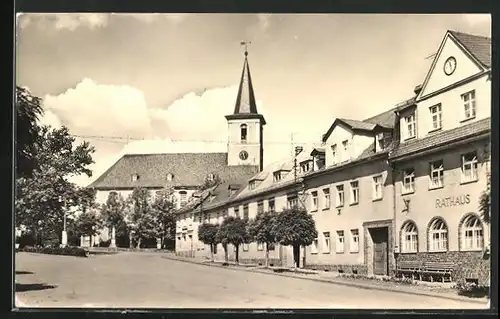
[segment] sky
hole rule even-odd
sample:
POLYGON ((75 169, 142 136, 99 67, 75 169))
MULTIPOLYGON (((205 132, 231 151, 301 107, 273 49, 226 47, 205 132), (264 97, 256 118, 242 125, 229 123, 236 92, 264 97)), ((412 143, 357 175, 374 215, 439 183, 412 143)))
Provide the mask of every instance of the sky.
POLYGON ((93 177, 80 176, 73 180, 80 185, 86 185, 100 175, 123 155, 128 153, 209 152, 227 150, 227 123, 224 116, 233 112, 244 57, 240 41, 250 41, 248 58, 259 112, 265 116, 267 123, 264 129, 264 164, 285 158, 291 153, 293 143, 306 146, 319 142, 335 118, 364 119, 388 110, 401 101, 412 97, 414 87, 422 82, 432 61, 429 56, 436 52, 447 29, 491 37, 491 20, 489 15, 479 14, 416 15, 346 14, 110 14, 85 13, 37 14, 31 13, 18 15, 16 45, 16 84, 28 88, 35 95, 43 98, 44 115, 40 122, 56 127, 67 126, 72 134, 81 136, 95 146, 93 177))

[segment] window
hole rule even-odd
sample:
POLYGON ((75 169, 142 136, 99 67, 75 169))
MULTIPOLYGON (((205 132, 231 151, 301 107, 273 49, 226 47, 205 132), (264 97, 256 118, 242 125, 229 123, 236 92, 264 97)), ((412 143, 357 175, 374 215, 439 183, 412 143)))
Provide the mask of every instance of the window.
POLYGON ((274 172, 273 174, 273 178, 274 182, 277 182, 281 180, 281 173, 279 170, 278 172, 274 172))
POLYGON ((359 230, 357 229, 353 229, 350 231, 351 235, 350 248, 350 252, 355 253, 359 252, 359 230))
POLYGON ((207 181, 210 181, 208 182, 214 181, 215 177, 215 174, 211 173, 209 173, 207 177, 207 181))
POLYGON ((241 124, 240 127, 241 138, 241 142, 244 143, 247 141, 247 125, 245 124, 241 124))
POLYGON ((137 174, 133 174, 131 178, 133 182, 135 182, 139 180, 140 178, 141 177, 137 174))
POLYGON ((406 129, 406 139, 413 138, 416 136, 416 131, 415 114, 410 114, 412 115, 407 116, 404 118, 406 129))
POLYGON ((292 195, 288 195, 287 198, 287 208, 292 208, 297 206, 298 204, 298 198, 296 194, 292 195))
POLYGON ((275 201, 274 197, 269 199, 268 200, 268 211, 273 212, 275 211, 275 201))
POLYGON ((350 201, 350 205, 359 203, 359 185, 358 181, 354 181, 350 182, 351 192, 350 201))
POLYGON ((181 191, 179 192, 180 198, 180 206, 182 207, 186 205, 187 203, 187 192, 185 191, 181 191))
POLYGON ((330 207, 330 200, 331 202, 330 195, 330 189, 328 188, 324 189, 323 190, 323 198, 324 196, 323 205, 323 209, 329 209, 330 207))
POLYGON ((249 189, 251 190, 255 189, 256 185, 256 181, 254 180, 250 181, 249 182, 249 189))
POLYGON ((306 173, 306 172, 310 171, 311 167, 311 161, 307 160, 309 161, 302 162, 301 165, 301 169, 302 173, 306 173))
POLYGON ((243 245, 243 251, 248 251, 249 249, 249 245, 247 243, 243 243, 242 247, 243 245))
POLYGON ((268 250, 270 251, 274 251, 275 249, 275 244, 271 243, 269 243, 268 246, 268 250))
POLYGON ((337 164, 338 160, 337 155, 338 157, 337 149, 337 145, 335 144, 331 146, 332 152, 332 162, 333 164, 337 164))
POLYGON ((168 173, 166 177, 167 181, 172 181, 174 176, 173 175, 172 173, 168 173))
POLYGON ((342 185, 337 185, 336 188, 336 192, 337 196, 336 201, 336 206, 338 207, 342 207, 344 204, 344 186, 342 185))
POLYGON ((336 246, 336 252, 339 253, 344 253, 344 246, 345 240, 344 235, 344 231, 337 231, 336 246))
POLYGON ((312 201, 312 206, 311 210, 314 211, 316 211, 318 208, 318 193, 317 191, 313 191, 312 193, 311 191, 312 201))
POLYGON ((383 196, 383 188, 382 175, 378 175, 373 177, 373 199, 381 199, 383 196))
POLYGON ((317 238, 313 240, 311 247, 311 254, 317 254, 318 252, 318 240, 317 238))
POLYGON ((239 207, 238 206, 234 208, 234 216, 236 217, 240 217, 239 214, 239 207))
POLYGON ((462 99, 464 104, 464 119, 466 120, 470 119, 475 118, 476 114, 476 105, 475 94, 475 90, 466 93, 462 95, 462 99))
POLYGON ((247 220, 249 219, 249 215, 248 204, 245 204, 243 207, 243 219, 247 220))
POLYGON ((257 243, 257 249, 258 251, 262 251, 264 248, 264 247, 263 243, 257 243))
POLYGON ((324 240, 324 244, 322 248, 323 248, 322 251, 324 253, 330 253, 331 249, 331 243, 330 236, 330 232, 324 232, 323 235, 324 240))
POLYGON ((345 161, 349 159, 348 148, 348 140, 344 140, 342 143, 343 149, 343 161, 345 161))
POLYGON ((462 250, 479 250, 483 248, 483 228, 482 224, 480 220, 477 216, 473 215, 468 215, 465 219, 462 224, 461 235, 461 239, 462 241, 461 246, 462 250))
POLYGON ((447 227, 444 221, 440 218, 435 218, 431 223, 429 230, 429 251, 447 251, 448 232, 447 227))
POLYGON ((413 222, 409 221, 405 223, 404 223, 402 228, 401 235, 401 252, 404 253, 414 253, 418 251, 418 233, 416 225, 413 222))
POLYGON ((473 152, 462 155, 462 169, 461 178, 462 182, 467 182, 476 181, 478 178, 477 170, 478 162, 477 157, 475 152, 473 152))
POLYGON ((413 168, 409 168, 404 170, 403 175, 403 188, 402 193, 405 194, 411 193, 415 191, 415 172, 413 168))
POLYGON ((444 171, 443 162, 444 161, 440 160, 439 161, 431 162, 430 165, 430 188, 438 188, 443 187, 444 177, 444 171))
POLYGON ((432 127, 431 130, 438 130, 442 128, 442 111, 441 104, 437 104, 437 105, 432 106, 428 109, 430 109, 432 123, 432 127))
POLYGON ((257 213, 263 213, 264 211, 264 205, 263 201, 258 201, 257 206, 257 213))

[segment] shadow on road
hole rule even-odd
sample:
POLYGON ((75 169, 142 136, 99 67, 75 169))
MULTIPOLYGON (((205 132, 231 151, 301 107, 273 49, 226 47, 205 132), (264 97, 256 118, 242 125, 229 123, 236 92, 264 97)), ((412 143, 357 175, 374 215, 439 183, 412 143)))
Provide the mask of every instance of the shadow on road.
POLYGON ((33 274, 35 273, 28 271, 15 271, 15 274, 18 275, 33 274))
POLYGON ((49 285, 41 283, 31 284, 26 284, 16 283, 15 291, 17 292, 36 291, 50 289, 58 288, 54 285, 49 285))

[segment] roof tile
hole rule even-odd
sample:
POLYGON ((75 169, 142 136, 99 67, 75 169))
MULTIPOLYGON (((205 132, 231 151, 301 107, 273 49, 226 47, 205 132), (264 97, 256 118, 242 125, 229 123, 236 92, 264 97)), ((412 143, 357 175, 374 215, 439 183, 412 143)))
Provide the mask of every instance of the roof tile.
POLYGON ((491 68, 491 38, 489 37, 474 35, 460 32, 456 31, 448 31, 485 67, 491 68))

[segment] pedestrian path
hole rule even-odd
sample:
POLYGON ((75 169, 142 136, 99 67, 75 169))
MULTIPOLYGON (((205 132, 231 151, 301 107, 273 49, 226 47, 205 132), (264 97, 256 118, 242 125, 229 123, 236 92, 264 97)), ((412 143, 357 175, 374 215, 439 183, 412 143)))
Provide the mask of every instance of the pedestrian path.
POLYGON ((217 261, 211 262, 205 258, 194 258, 178 257, 174 255, 162 256, 164 258, 214 267, 220 267, 235 270, 252 272, 310 280, 371 290, 379 290, 440 298, 484 304, 488 302, 488 298, 471 298, 458 295, 454 289, 431 286, 420 284, 408 284, 377 280, 378 279, 366 279, 342 278, 337 272, 322 272, 313 270, 288 268, 282 272, 275 272, 274 269, 283 267, 270 267, 266 270, 263 266, 243 264, 238 265, 233 262, 229 262, 227 266, 223 266, 224 261, 217 261))

